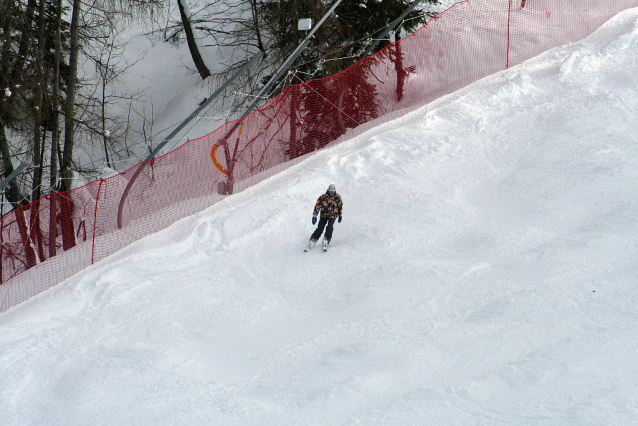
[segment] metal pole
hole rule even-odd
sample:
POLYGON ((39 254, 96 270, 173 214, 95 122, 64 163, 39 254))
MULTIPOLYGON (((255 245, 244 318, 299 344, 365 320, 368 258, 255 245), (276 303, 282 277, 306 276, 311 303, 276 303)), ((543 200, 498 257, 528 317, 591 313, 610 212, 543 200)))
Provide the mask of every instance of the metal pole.
POLYGON ((166 137, 164 141, 159 144, 149 155, 145 160, 146 161, 150 160, 156 157, 156 156, 164 146, 196 117, 203 110, 217 97, 231 84, 253 64, 263 56, 263 51, 259 51, 247 62, 228 80, 221 86, 209 97, 166 137))
POLYGON ((378 44, 380 40, 383 40, 388 34, 391 31, 404 19, 406 15, 410 13, 416 6, 422 2, 422 0, 414 0, 408 7, 396 20, 392 22, 380 36, 375 40, 373 42, 364 53, 363 57, 366 57, 373 53, 374 50, 378 44))
POLYGON ((117 225, 120 230, 122 227, 122 214, 125 201, 132 186, 151 159, 152 160, 168 142, 172 138, 180 131, 206 107, 234 81, 252 65, 256 61, 263 56, 263 51, 259 51, 245 64, 225 83, 218 89, 188 117, 161 143, 154 149, 144 162, 141 163, 129 181, 121 197, 118 209, 117 220, 117 225))
MULTIPOLYGON (((274 84, 276 83, 309 44, 314 34, 342 1, 343 0, 337 0, 328 11, 314 27, 302 42, 290 55, 256 97, 254 102, 246 109, 241 117, 244 118, 249 115, 269 92, 274 84)), ((228 152, 227 140, 233 133, 243 122, 243 120, 238 120, 223 137, 217 145, 223 145, 228 152)), ((232 182, 228 182, 227 187, 227 192, 232 193, 232 182)), ((227 164, 228 171, 234 169, 233 164, 227 164)), ((234 157, 231 161, 235 161, 234 157)))
POLYGON ((256 106, 265 95, 269 92, 272 87, 287 70, 307 46, 310 42, 314 34, 329 16, 336 8, 340 4, 342 0, 337 0, 330 9, 315 26, 301 44, 296 48, 282 65, 277 72, 264 87, 256 98, 256 99, 246 110, 242 116, 243 117, 247 116, 256 106))
POLYGON ((0 190, 3 190, 20 172, 26 168, 28 164, 27 163, 23 163, 16 169, 7 177, 1 182, 0 183, 0 190))

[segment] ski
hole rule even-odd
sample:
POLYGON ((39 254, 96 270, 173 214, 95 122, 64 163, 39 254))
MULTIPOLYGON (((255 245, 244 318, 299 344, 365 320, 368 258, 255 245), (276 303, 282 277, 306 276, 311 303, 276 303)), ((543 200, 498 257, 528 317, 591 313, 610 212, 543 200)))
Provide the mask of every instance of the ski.
POLYGON ((316 243, 316 240, 310 240, 307 246, 304 250, 304 252, 308 252, 309 251, 313 248, 316 243))

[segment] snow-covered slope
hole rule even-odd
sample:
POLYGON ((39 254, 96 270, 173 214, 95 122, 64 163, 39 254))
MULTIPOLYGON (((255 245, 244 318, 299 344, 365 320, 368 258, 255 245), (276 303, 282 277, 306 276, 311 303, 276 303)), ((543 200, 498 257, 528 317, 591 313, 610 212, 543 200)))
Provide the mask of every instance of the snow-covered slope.
POLYGON ((638 265, 638 135, 638 8, 622 13, 583 42, 555 50, 515 68, 483 80, 412 113, 317 154, 286 171, 139 242, 0 316, 0 423, 4 425, 328 425, 336 424, 419 425, 529 424, 630 425, 638 419, 638 265), (331 182, 344 199, 344 221, 337 225, 330 251, 301 252, 313 228, 310 222, 313 203, 331 182))

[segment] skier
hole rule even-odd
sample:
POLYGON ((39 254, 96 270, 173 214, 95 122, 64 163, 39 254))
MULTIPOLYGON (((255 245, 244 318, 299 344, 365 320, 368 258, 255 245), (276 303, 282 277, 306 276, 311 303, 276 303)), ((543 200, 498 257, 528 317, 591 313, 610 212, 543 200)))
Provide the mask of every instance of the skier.
POLYGON ((323 250, 326 251, 332 237, 334 221, 338 219, 339 224, 342 219, 342 209, 343 205, 341 197, 336 192, 334 184, 330 184, 326 192, 319 197, 314 208, 312 222, 314 226, 317 222, 317 216, 321 211, 321 216, 317 228, 310 238, 308 245, 304 251, 309 251, 316 243, 321 236, 327 224, 327 226, 323 241, 323 250))

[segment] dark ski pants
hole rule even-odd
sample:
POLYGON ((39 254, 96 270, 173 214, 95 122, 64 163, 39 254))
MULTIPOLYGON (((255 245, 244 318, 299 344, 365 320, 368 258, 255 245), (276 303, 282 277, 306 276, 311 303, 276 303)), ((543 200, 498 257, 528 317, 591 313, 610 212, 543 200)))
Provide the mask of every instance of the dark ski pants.
POLYGON ((327 223, 326 231, 324 237, 330 242, 332 236, 333 230, 333 226, 336 218, 320 217, 317 228, 311 236, 311 240, 317 241, 321 236, 327 223))

